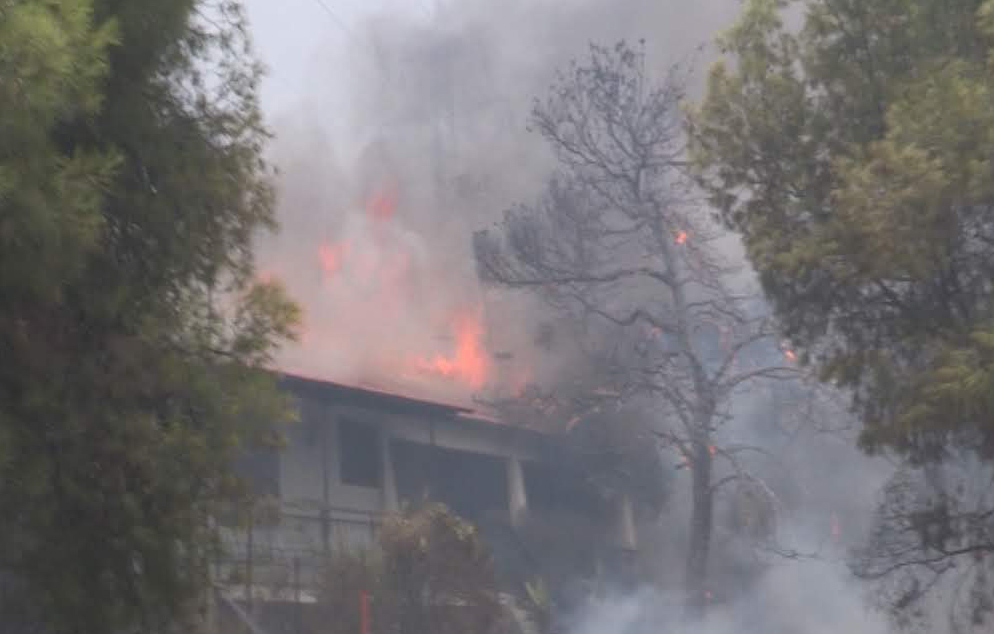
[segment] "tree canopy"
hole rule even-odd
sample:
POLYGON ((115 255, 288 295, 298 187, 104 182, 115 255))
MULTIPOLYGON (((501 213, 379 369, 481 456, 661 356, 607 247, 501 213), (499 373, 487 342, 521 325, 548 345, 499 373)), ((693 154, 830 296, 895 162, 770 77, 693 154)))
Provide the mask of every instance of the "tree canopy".
POLYGON ((862 444, 869 451, 894 450, 907 459, 906 467, 888 486, 876 535, 857 569, 872 578, 899 576, 890 607, 908 614, 943 574, 958 568, 975 583, 958 584, 964 600, 950 603, 976 625, 989 615, 989 567, 982 553, 992 550, 991 503, 974 483, 989 481, 994 453, 994 175, 994 2, 987 0, 749 0, 740 21, 719 42, 730 63, 718 63, 710 73, 706 99, 691 111, 689 132, 697 176, 724 220, 742 234, 749 256, 787 332, 805 361, 814 364, 825 378, 852 391, 854 409, 863 421, 862 444))
POLYGON ((994 449, 992 338, 992 284, 994 269, 994 182, 990 157, 994 141, 991 68, 994 61, 994 3, 977 0, 874 0, 813 0, 806 3, 802 29, 786 28, 784 14, 792 2, 752 0, 738 23, 719 43, 735 64, 718 63, 711 71, 706 99, 691 115, 693 153, 703 183, 726 221, 742 233, 751 259, 790 336, 829 379, 853 389, 866 426, 863 440, 868 448, 895 447, 922 461, 939 457, 951 435, 989 456, 994 449))
POLYGON ((231 487, 228 465, 237 447, 271 437, 271 422, 286 418, 290 411, 263 370, 276 343, 293 335, 298 311, 277 286, 253 283, 252 242, 258 231, 275 228, 272 191, 261 153, 266 134, 255 97, 260 70, 252 58, 239 3, 231 1, 14 0, 0 3, 0 329, 0 578, 5 586, 0 611, 3 617, 57 632, 100 633, 138 626, 147 632, 174 619, 204 580, 211 539, 209 516, 214 502, 231 487))

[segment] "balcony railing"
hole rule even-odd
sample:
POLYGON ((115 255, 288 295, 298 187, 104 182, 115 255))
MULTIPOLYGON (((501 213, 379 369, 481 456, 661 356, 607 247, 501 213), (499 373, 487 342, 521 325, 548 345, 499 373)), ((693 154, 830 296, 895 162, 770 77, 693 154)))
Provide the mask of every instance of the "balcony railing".
POLYGON ((377 513, 338 507, 319 507, 303 508, 284 505, 276 522, 251 528, 221 529, 221 555, 215 565, 215 578, 217 583, 238 593, 264 600, 286 600, 307 602, 319 582, 324 564, 330 556, 344 551, 355 552, 371 549, 375 544, 383 516, 377 513))

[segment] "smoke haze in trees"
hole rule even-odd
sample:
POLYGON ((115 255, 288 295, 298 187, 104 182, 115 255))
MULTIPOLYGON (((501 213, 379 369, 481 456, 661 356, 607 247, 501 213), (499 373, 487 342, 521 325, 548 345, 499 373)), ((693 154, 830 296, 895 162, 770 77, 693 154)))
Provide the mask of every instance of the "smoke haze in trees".
MULTIPOLYGON (((551 381, 574 362, 571 343, 540 328, 547 315, 533 299, 482 289, 477 280, 470 240, 473 231, 496 221, 511 204, 535 199, 553 165, 547 149, 525 127, 533 98, 543 96, 556 70, 573 58, 584 58, 590 40, 609 45, 620 39, 645 40, 650 75, 661 78, 675 61, 697 67, 690 92, 696 95, 713 50, 705 45, 734 18, 741 4, 734 0, 463 0, 359 14, 335 7, 337 17, 350 17, 343 27, 319 11, 313 18, 328 34, 327 43, 299 58, 310 60, 289 74, 275 66, 269 93, 297 85, 285 77, 302 77, 300 94, 282 94, 269 113, 276 134, 271 157, 279 169, 281 235, 260 245, 260 272, 283 280, 305 309, 305 332, 300 346, 286 350, 279 362, 288 370, 351 383, 364 382, 435 398, 466 401, 476 392, 513 392, 529 381, 551 381)), ((736 405, 743 413, 731 440, 769 446, 781 458, 778 465, 756 464, 772 482, 791 482, 793 490, 781 500, 785 546, 823 554, 825 561, 782 561, 772 556, 756 590, 722 604, 703 631, 709 634, 744 631, 771 632, 883 632, 882 624, 863 614, 860 593, 841 562, 847 547, 858 543, 887 467, 859 456, 849 439, 807 431, 789 436, 763 426, 777 407, 758 393, 736 405)), ((670 630, 658 626, 679 609, 660 616, 660 596, 642 593, 594 605, 576 617, 575 634, 637 634, 670 630)), ((678 592, 683 565, 687 500, 678 495, 659 522, 643 531, 664 591, 678 592)), ((715 566, 734 579, 735 549, 730 538, 715 566)), ((295 35, 261 37, 263 58, 295 35)), ((271 0, 253 0, 258 15, 271 0)), ((727 256, 738 257, 733 241, 729 241, 727 256)))

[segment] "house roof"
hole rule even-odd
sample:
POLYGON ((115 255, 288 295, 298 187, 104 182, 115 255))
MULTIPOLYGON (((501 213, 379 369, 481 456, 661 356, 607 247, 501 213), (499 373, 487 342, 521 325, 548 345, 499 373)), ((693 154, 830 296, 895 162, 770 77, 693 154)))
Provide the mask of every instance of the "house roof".
POLYGON ((473 425, 484 425, 492 429, 505 430, 509 432, 521 432, 545 435, 538 430, 512 424, 496 416, 466 406, 432 401, 372 387, 351 385, 292 373, 280 372, 279 381, 281 386, 295 393, 322 401, 355 406, 366 409, 375 409, 405 415, 410 415, 440 420, 451 420, 473 425))

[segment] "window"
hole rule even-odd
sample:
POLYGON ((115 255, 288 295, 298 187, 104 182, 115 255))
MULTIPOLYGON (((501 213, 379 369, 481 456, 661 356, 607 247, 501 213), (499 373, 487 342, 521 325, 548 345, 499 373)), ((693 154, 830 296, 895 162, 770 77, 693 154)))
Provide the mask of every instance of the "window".
POLYGON ((338 428, 339 434, 339 453, 340 475, 341 482, 348 485, 375 488, 381 485, 381 471, 379 437, 376 429, 370 426, 350 421, 344 420, 339 422, 338 428))

